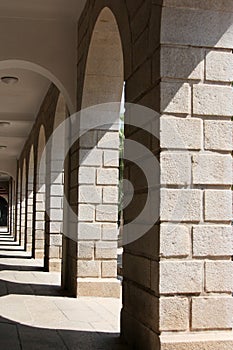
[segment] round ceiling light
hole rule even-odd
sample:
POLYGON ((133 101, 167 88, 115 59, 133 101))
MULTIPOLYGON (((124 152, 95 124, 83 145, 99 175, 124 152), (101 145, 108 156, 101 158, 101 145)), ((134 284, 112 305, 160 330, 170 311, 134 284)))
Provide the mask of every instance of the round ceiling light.
POLYGON ((0 145, 0 150, 3 150, 7 148, 8 147, 4 145, 0 145))
POLYGON ((9 76, 3 76, 5 77, 1 77, 1 81, 5 84, 9 85, 13 85, 17 83, 18 83, 19 79, 17 77, 9 76))
POLYGON ((5 122, 0 122, 0 127, 5 127, 10 126, 10 122, 7 122, 3 121, 5 122))

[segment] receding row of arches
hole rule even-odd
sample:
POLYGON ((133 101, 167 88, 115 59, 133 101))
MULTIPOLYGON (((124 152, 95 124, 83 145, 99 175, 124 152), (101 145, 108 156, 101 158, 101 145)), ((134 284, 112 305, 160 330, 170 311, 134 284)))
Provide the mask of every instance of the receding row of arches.
MULTIPOLYGON (((94 263, 99 264, 100 270, 98 275, 93 272, 91 266, 87 275, 98 280, 104 277, 105 265, 109 264, 111 272, 106 277, 106 283, 117 276, 116 260, 117 256, 118 219, 118 178, 119 156, 119 126, 100 126, 85 133, 80 140, 71 145, 69 154, 65 155, 65 134, 67 127, 65 127, 60 136, 60 142, 55 144, 49 142, 53 133, 69 117, 68 104, 62 94, 53 84, 53 88, 56 92, 54 115, 48 123, 45 119, 41 124, 36 124, 36 128, 33 132, 19 161, 17 181, 15 237, 33 258, 40 259, 46 271, 60 271, 63 265, 62 275, 65 286, 77 293, 79 276, 83 276, 82 268, 83 264, 90 265, 94 263), (82 231, 93 231, 93 227, 103 231, 107 229, 113 232, 112 237, 102 242, 102 232, 98 242, 92 238, 71 239, 62 235, 64 224, 69 226, 70 217, 65 217, 63 206, 65 192, 72 209, 76 212, 77 218, 76 226, 77 234, 83 237, 82 231), (101 163, 79 164, 78 160, 84 152, 88 152, 90 158, 101 153, 101 160, 110 157, 109 163, 101 163), (92 197, 84 202, 79 197, 80 188, 85 190, 105 192, 97 202, 92 203, 92 197), (108 183, 96 183, 99 170, 114 174, 115 178, 108 183), (103 218, 101 222, 97 217, 98 213, 97 207, 103 206, 103 211, 114 210, 117 214, 113 218, 107 219, 103 218), (88 244, 93 247, 93 252, 89 258, 79 256, 81 248, 88 244), (99 261, 96 252, 98 245, 103 244, 105 250, 110 251, 99 261), (82 215, 81 211, 89 209, 91 204, 94 208, 94 218, 90 220, 82 215), (81 172, 86 174, 91 172, 95 174, 92 181, 83 180, 81 172), (52 165, 66 158, 66 162, 57 169, 52 165), (105 200, 102 196, 107 196, 107 191, 113 193, 112 198, 105 200), (104 145, 105 139, 116 140, 111 144, 104 145), (76 190, 76 203, 72 203, 72 194, 76 190), (72 182, 75 177, 75 189, 72 182), (74 162, 73 152, 77 158, 74 162), (57 147, 54 153, 52 147, 57 147), (94 136, 94 143, 90 140, 94 136)), ((113 103, 113 112, 120 114, 124 81, 124 72, 123 53, 120 35, 116 20, 110 9, 106 8, 101 12, 94 28, 86 61, 85 77, 83 82, 82 101, 80 108, 84 109, 92 106, 108 103, 113 103), (117 108, 114 103, 118 103, 117 108)), ((112 287, 114 295, 119 295, 119 282, 115 281, 112 287)), ((111 107, 103 108, 104 113, 111 107)), ((77 115, 73 120, 77 120, 81 116, 77 115)), ((72 120, 68 123, 73 128, 72 120)))
MULTIPOLYGON (((46 125, 41 124, 36 142, 26 148, 25 156, 18 166, 17 189, 16 198, 17 206, 16 204, 17 219, 15 223, 15 238, 33 258, 41 259, 41 263, 46 270, 59 270, 61 267, 61 245, 62 239, 58 236, 57 241, 61 243, 56 247, 59 252, 56 256, 50 252, 50 235, 52 227, 58 227, 57 222, 51 220, 50 215, 54 207, 59 213, 59 230, 53 233, 61 237, 62 232, 61 228, 63 219, 63 209, 62 207, 64 171, 59 169, 57 175, 57 185, 61 187, 58 196, 53 194, 50 181, 52 178, 50 171, 50 155, 51 149, 46 148, 47 139, 46 138, 46 125), (50 267, 49 260, 53 260, 50 267)), ((61 93, 57 100, 53 123, 53 131, 65 120, 67 113, 67 107, 63 96, 61 93)))

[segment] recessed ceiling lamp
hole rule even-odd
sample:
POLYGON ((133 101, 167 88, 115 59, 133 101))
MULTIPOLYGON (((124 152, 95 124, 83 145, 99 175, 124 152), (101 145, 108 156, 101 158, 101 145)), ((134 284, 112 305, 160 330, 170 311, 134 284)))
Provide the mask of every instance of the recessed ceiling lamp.
POLYGON ((0 122, 0 127, 5 127, 10 126, 10 122, 7 122, 3 121, 5 122, 0 122))
POLYGON ((4 145, 0 145, 0 150, 3 150, 7 148, 8 147, 4 145))
POLYGON ((1 81, 5 84, 9 85, 13 85, 17 83, 18 83, 19 79, 17 77, 9 76, 3 76, 5 77, 1 77, 1 81))

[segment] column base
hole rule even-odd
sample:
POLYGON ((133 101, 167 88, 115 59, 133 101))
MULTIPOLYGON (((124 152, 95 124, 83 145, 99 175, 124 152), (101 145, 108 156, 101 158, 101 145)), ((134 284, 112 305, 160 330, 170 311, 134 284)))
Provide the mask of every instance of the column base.
POLYGON ((79 297, 84 296, 95 297, 99 297, 120 298, 121 292, 121 282, 115 279, 110 279, 112 278, 107 279, 95 278, 78 278, 77 281, 77 296, 79 297))
POLYGON ((186 334, 174 334, 176 333, 168 334, 162 334, 160 338, 161 344, 161 350, 228 350, 233 349, 233 331, 226 332, 216 331, 210 332, 198 332, 186 334))

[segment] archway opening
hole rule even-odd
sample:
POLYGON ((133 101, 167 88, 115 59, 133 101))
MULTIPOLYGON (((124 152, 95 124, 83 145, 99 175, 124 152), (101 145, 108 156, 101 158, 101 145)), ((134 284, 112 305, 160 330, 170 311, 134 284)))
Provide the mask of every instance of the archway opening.
POLYGON ((28 171, 27 193, 27 238, 26 249, 27 251, 32 253, 32 249, 33 225, 33 221, 34 217, 33 213, 34 205, 34 146, 32 145, 30 152, 29 158, 28 171))
POLYGON ((37 151, 36 179, 35 215, 35 226, 33 234, 33 257, 40 259, 44 259, 45 253, 45 212, 46 208, 45 204, 46 192, 46 155, 42 157, 46 144, 45 127, 41 125, 39 133, 37 151))
MULTIPOLYGON (((78 239, 77 250, 74 246, 76 242, 69 242, 71 249, 77 256, 70 256, 69 260, 77 258, 76 285, 78 295, 99 295, 103 297, 120 297, 120 282, 117 278, 117 258, 118 244, 119 185, 120 120, 122 95, 124 80, 124 64, 122 44, 117 21, 112 11, 106 7, 100 13, 94 28, 87 58, 81 108, 83 109, 96 106, 98 110, 117 114, 117 123, 105 125, 100 125, 96 128, 88 131, 79 139, 78 152, 79 156, 78 175, 78 239), (91 277, 93 283, 85 282, 91 277)), ((72 169, 71 177, 74 177, 76 169, 72 169)))
POLYGON ((8 225, 8 204, 7 200, 4 197, 0 196, 0 227, 7 227, 8 225))
POLYGON ((20 240, 20 244, 25 248, 26 248, 27 236, 27 195, 27 190, 26 181, 27 183, 26 174, 26 160, 25 158, 23 162, 22 175, 21 173, 22 178, 21 189, 21 223, 20 240))
POLYGON ((54 134, 62 123, 64 122, 68 113, 68 108, 63 95, 60 93, 57 103, 53 125, 53 133, 51 136, 49 141, 46 146, 47 147, 46 182, 46 228, 45 251, 45 271, 52 271, 61 272, 63 252, 63 233, 64 217, 63 208, 64 186, 64 182, 65 174, 63 160, 65 156, 65 131, 61 126, 59 134, 59 144, 54 139, 54 134))

